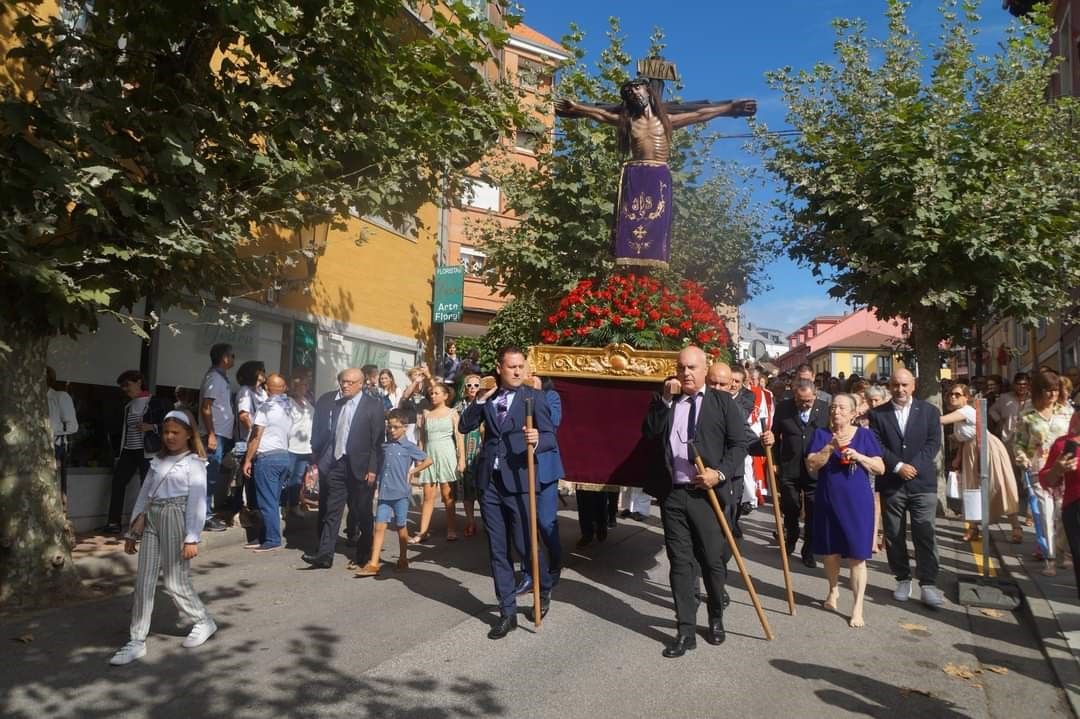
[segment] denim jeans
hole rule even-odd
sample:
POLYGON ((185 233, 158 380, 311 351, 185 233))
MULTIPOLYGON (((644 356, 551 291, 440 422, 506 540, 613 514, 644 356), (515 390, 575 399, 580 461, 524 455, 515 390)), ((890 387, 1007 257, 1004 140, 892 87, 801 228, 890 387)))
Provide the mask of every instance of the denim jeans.
POLYGON ((277 546, 281 544, 280 509, 280 498, 291 464, 291 457, 287 451, 273 451, 256 455, 253 472, 257 504, 263 521, 262 535, 259 542, 265 546, 277 546))
MULTIPOLYGON (((217 448, 212 451, 208 450, 207 481, 207 520, 213 516, 214 504, 214 498, 220 486, 222 474, 222 460, 231 450, 234 443, 233 439, 217 436, 217 448)), ((204 436, 204 445, 206 440, 204 436)))
POLYGON ((293 506, 298 504, 304 476, 310 464, 310 454, 301 454, 289 452, 291 464, 281 499, 281 506, 293 506))

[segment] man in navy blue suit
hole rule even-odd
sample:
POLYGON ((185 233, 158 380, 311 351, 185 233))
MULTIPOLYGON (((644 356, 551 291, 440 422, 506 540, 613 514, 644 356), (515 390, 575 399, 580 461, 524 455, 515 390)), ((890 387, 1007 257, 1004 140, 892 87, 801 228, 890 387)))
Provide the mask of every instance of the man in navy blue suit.
POLYGON ((876 435, 883 449, 886 472, 876 480, 876 489, 880 493, 882 508, 882 525, 887 544, 887 557, 897 582, 893 597, 898 601, 907 601, 911 594, 911 570, 906 541, 906 524, 910 514, 912 539, 915 547, 917 576, 923 603, 932 608, 939 608, 945 601, 936 584, 939 568, 934 525, 936 513, 938 480, 935 458, 941 447, 942 435, 939 410, 929 403, 914 397, 915 378, 907 369, 899 369, 890 376, 889 388, 892 394, 892 402, 875 407, 870 414, 870 427, 876 435))
MULTIPOLYGON (((517 627, 514 569, 508 540, 513 543, 513 549, 522 557, 530 557, 527 456, 527 446, 532 445, 538 458, 544 453, 552 451, 556 445, 550 410, 543 393, 525 385, 527 374, 524 352, 518 347, 503 347, 497 357, 498 384, 484 388, 477 401, 470 405, 461 416, 459 425, 462 435, 484 425, 484 440, 477 462, 477 494, 489 544, 491 569, 501 617, 487 635, 492 639, 500 639, 517 627), (526 400, 531 400, 534 408, 534 429, 526 430, 525 411, 526 400)), ((547 612, 554 577, 545 556, 541 553, 540 563, 541 617, 547 612)), ((538 472, 537 481, 538 489, 543 479, 538 472)), ((537 469, 544 465, 537 460, 537 469)))

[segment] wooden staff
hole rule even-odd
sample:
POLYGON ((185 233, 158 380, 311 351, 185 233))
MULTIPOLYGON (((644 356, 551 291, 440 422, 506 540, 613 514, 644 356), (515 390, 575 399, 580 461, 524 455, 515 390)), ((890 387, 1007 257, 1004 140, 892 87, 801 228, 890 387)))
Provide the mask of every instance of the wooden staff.
MULTIPOLYGON (((773 635, 759 599, 754 588, 752 580, 746 568, 731 530, 715 492, 711 488, 707 488, 706 493, 735 559, 740 572, 768 641, 773 641, 773 635)), ((693 441, 687 442, 693 452, 695 464, 699 474, 704 475, 706 469, 693 441)))
MULTIPOLYGON (((773 500, 773 509, 777 532, 790 615, 795 616, 796 610, 792 579, 790 569, 788 552, 780 505, 780 499, 778 494, 774 463, 770 446, 764 447, 766 463, 768 487, 773 500)), ((765 420, 762 420, 762 429, 765 430, 765 420)))
MULTIPOLYGON (((531 567, 533 590, 534 624, 536 628, 540 628, 542 620, 541 603, 541 590, 539 564, 538 531, 536 482, 535 463, 535 448, 531 443, 527 443, 527 466, 530 519, 531 553, 531 567)), ((533 398, 525 398, 526 428, 531 431, 534 427, 533 408, 533 398)))

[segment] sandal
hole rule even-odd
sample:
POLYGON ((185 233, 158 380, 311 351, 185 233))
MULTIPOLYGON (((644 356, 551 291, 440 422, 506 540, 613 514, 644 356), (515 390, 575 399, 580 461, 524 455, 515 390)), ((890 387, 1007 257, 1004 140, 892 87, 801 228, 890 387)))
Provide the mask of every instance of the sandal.
POLYGON ((463 534, 466 538, 474 536, 476 533, 476 529, 475 524, 469 522, 464 529, 463 534))
POLYGON ((446 538, 447 542, 453 542, 458 540, 458 536, 455 534, 448 534, 446 538))
POLYGON ((418 544, 428 539, 430 535, 430 532, 426 532, 422 534, 417 533, 411 536, 408 540, 408 544, 418 544))
POLYGON ((968 542, 974 541, 980 539, 980 530, 976 528, 969 528, 962 536, 963 541, 968 542))

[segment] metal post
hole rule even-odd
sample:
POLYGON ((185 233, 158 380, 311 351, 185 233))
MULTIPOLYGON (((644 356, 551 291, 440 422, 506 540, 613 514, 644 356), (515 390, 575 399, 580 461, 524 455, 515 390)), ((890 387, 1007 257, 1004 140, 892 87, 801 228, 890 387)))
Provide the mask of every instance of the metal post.
POLYGON ((980 487, 982 511, 981 520, 981 536, 983 560, 982 571, 984 577, 989 577, 989 543, 989 514, 990 510, 989 463, 988 431, 987 424, 987 404, 986 399, 981 397, 976 400, 976 418, 980 487))

